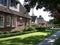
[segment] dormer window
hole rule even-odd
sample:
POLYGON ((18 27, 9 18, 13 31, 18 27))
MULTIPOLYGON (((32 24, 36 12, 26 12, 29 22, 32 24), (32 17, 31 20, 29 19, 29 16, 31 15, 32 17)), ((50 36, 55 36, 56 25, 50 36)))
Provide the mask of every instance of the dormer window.
POLYGON ((3 4, 3 2, 4 1, 0 0, 0 4, 3 4))
POLYGON ((11 0, 11 5, 9 6, 17 8, 17 4, 19 3, 13 0, 11 0))
POLYGON ((1 4, 5 6, 7 6, 7 0, 0 0, 0 4, 1 4))
POLYGON ((9 0, 10 4, 9 2, 9 8, 15 11, 18 11, 19 13, 19 9, 20 5, 18 1, 16 0, 9 0))
POLYGON ((0 0, 0 4, 5 6, 9 6, 17 8, 17 6, 18 2, 14 0, 0 0))
POLYGON ((19 9, 20 5, 18 0, 0 0, 0 6, 7 7, 10 9, 14 10, 15 11, 19 11, 19 9))
POLYGON ((3 5, 6 6, 7 6, 7 0, 3 0, 3 5))

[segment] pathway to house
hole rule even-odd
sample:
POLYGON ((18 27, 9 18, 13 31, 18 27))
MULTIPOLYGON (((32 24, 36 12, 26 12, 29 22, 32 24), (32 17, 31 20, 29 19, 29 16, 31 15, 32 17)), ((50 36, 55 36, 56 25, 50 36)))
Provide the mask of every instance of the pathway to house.
POLYGON ((60 35, 60 31, 57 31, 56 33, 47 38, 41 42, 35 45, 53 45, 56 39, 58 39, 58 38, 60 35))

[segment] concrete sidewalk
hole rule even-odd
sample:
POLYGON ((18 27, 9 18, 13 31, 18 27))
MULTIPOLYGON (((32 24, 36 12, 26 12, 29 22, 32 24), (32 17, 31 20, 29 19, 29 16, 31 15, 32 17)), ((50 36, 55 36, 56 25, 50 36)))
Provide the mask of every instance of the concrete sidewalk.
POLYGON ((56 39, 58 39, 58 38, 60 35, 60 31, 57 31, 57 32, 44 40, 38 44, 35 45, 53 45, 56 39))

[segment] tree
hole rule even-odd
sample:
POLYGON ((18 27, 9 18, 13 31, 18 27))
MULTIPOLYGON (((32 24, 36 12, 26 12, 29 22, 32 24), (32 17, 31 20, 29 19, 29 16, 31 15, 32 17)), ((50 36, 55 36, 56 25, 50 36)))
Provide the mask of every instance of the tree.
POLYGON ((44 7, 45 7, 44 11, 51 11, 52 15, 50 16, 52 16, 59 20, 60 18, 60 0, 25 0, 25 2, 29 2, 29 4, 25 5, 26 8, 29 13, 30 9, 30 8, 34 8, 37 2, 37 6, 36 9, 38 9, 44 7))
POLYGON ((38 9, 39 8, 45 7, 45 10, 49 11, 58 10, 59 13, 60 11, 60 0, 25 0, 25 2, 29 2, 29 4, 28 4, 30 8, 34 7, 36 4, 37 3, 38 4, 36 8, 38 9))

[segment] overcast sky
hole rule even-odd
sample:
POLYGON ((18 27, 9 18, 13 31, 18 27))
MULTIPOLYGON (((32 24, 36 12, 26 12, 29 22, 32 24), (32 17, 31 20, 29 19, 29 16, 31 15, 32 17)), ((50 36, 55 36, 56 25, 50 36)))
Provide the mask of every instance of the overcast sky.
MULTIPOLYGON (((36 6, 34 9, 34 12, 33 12, 35 16, 39 17, 39 15, 43 15, 41 16, 47 21, 49 21, 51 19, 53 19, 47 15, 50 15, 50 13, 46 11, 43 11, 44 8, 37 10, 36 11, 36 6)), ((20 0, 21 4, 23 4, 24 0, 20 0)), ((32 15, 32 8, 29 14, 32 15)))

